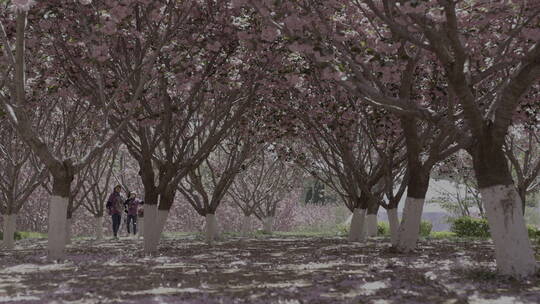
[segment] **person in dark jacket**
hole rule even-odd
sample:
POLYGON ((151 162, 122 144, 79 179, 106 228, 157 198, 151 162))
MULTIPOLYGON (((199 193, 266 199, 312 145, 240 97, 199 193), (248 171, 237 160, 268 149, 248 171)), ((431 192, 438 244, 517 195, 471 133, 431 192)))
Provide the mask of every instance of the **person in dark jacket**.
POLYGON ((112 218, 112 225, 114 238, 118 240, 118 231, 120 227, 121 220, 122 206, 123 199, 120 192, 122 188, 120 185, 116 185, 109 197, 106 206, 112 218))
POLYGON ((134 236, 137 232, 137 219, 139 206, 142 202, 136 198, 136 194, 132 191, 129 195, 128 199, 124 202, 124 209, 127 214, 127 231, 129 235, 131 232, 131 226, 133 229, 133 234, 134 236))

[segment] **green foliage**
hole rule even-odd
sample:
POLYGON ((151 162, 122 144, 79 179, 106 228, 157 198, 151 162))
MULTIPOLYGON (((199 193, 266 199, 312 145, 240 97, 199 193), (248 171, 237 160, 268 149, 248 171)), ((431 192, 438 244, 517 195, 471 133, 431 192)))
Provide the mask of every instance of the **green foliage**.
POLYGON ((540 230, 534 226, 532 225, 527 225, 527 227, 528 235, 530 239, 534 239, 539 240, 540 238, 540 230))
MULTIPOLYGON (((14 239, 16 240, 20 240, 21 238, 21 236, 19 232, 15 232, 14 235, 14 239)), ((0 239, 3 240, 3 232, 0 232, 0 239)))
POLYGON ((390 234, 390 228, 388 223, 386 222, 378 222, 377 227, 377 235, 380 236, 389 236, 390 234))
POLYGON ((267 231, 263 229, 259 229, 254 232, 257 235, 272 235, 273 233, 274 232, 267 231))
MULTIPOLYGON (((387 222, 378 222, 377 225, 377 235, 380 236, 390 236, 390 232, 389 225, 387 222)), ((340 235, 344 236, 348 235, 350 227, 349 225, 345 225, 341 224, 337 226, 338 228, 338 235, 340 235)))
POLYGON ((431 231, 430 237, 436 239, 449 239, 457 237, 455 236, 457 235, 453 232, 449 231, 433 231, 432 233, 431 231))
POLYGON ((47 238, 47 235, 43 233, 27 231, 22 231, 18 232, 20 235, 21 239, 28 239, 43 238, 47 238))
MULTIPOLYGON (((459 217, 461 218, 454 219, 452 223, 451 230, 456 236, 461 237, 469 237, 490 238, 489 226, 486 219, 480 219, 468 217, 459 217)), ((527 229, 529 238, 533 240, 540 240, 540 230, 533 225, 527 225, 527 229)))
POLYGON ((424 237, 428 237, 430 235, 432 228, 432 223, 428 221, 421 221, 420 228, 420 235, 424 237))
MULTIPOLYGON (((527 224, 531 224, 536 226, 540 226, 540 213, 539 213, 537 208, 535 207, 528 207, 527 205, 525 212, 525 220, 527 224)), ((540 201, 540 196, 537 196, 534 200, 540 201)), ((528 196, 532 196, 534 195, 530 195, 528 196)))
POLYGON ((480 219, 468 217, 460 217, 453 220, 451 227, 451 231, 455 233, 459 237, 477 237, 486 238, 490 237, 489 227, 486 219, 480 219))
POLYGON ((304 188, 305 193, 303 200, 304 204, 323 205, 336 204, 338 201, 334 192, 317 179, 312 179, 314 180, 309 180, 307 184, 304 188))
POLYGON ((348 235, 350 226, 345 224, 338 224, 337 227, 338 231, 338 235, 344 236, 348 235))

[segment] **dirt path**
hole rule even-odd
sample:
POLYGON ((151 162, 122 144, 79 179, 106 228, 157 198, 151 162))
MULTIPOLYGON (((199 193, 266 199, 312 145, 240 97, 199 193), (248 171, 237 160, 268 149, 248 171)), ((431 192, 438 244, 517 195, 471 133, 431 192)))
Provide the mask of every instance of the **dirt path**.
POLYGON ((144 257, 139 240, 125 239, 97 244, 88 241, 81 241, 69 246, 67 259, 64 263, 52 264, 46 262, 45 241, 25 241, 14 251, 0 251, 0 302, 19 303, 44 303, 58 301, 62 303, 257 303, 399 303, 540 303, 540 277, 522 283, 495 275, 491 244, 487 242, 466 242, 432 241, 421 243, 416 253, 408 255, 391 253, 386 240, 375 240, 363 245, 347 243, 343 238, 268 237, 259 239, 230 239, 211 247, 195 239, 171 239, 163 241, 157 257, 144 257))

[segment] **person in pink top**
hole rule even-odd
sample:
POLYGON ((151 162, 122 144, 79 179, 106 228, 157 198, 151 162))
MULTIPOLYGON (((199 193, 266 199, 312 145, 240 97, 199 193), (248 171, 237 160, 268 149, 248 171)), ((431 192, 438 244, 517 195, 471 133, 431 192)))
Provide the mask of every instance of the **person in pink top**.
POLYGON ((137 232, 137 221, 138 211, 139 205, 143 203, 144 202, 142 202, 136 198, 136 194, 132 191, 129 195, 128 199, 124 202, 124 209, 127 214, 127 230, 128 234, 130 234, 132 230, 134 236, 137 232), (132 227, 133 229, 130 229, 132 227))

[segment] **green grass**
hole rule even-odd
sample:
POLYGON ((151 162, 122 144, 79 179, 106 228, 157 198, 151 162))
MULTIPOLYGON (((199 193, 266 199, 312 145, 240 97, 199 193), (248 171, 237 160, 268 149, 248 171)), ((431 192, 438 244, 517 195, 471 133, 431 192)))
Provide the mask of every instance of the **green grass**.
POLYGON ((167 238, 180 238, 197 235, 197 233, 195 232, 163 232, 162 235, 162 237, 167 238))
MULTIPOLYGON (((250 237, 251 238, 263 238, 275 236, 278 237, 330 237, 340 236, 339 231, 331 231, 309 230, 285 231, 275 231, 271 233, 268 233, 261 230, 255 230, 245 235, 239 232, 224 232, 221 234, 222 238, 250 237)), ((180 238, 193 237, 197 239, 204 239, 204 233, 200 232, 166 232, 161 235, 165 238, 180 238)))
MULTIPOLYGON (((15 240, 28 239, 40 239, 47 238, 47 234, 45 234, 37 232, 22 231, 19 231, 15 232, 15 240)), ((1 231, 0 234, 0 240, 3 240, 3 235, 1 231)))
POLYGON ((480 241, 484 241, 489 239, 490 238, 480 237, 467 237, 459 236, 455 233, 450 231, 434 231, 430 233, 430 235, 425 239, 448 240, 458 242, 465 242, 480 241))
MULTIPOLYGON (((316 230, 302 229, 301 230, 289 231, 275 231, 272 233, 267 233, 261 230, 257 230, 247 234, 246 237, 257 238, 263 238, 271 236, 284 237, 334 237, 339 236, 346 237, 346 233, 343 232, 336 229, 326 231, 317 229, 316 230)), ((489 238, 473 237, 458 237, 454 232, 448 231, 432 231, 426 239, 436 239, 441 240, 445 239, 460 242, 486 240, 489 238)), ((179 238, 186 238, 192 237, 204 239, 204 235, 199 232, 164 232, 161 236, 168 239, 179 238)), ((21 231, 16 231, 16 240, 25 239, 40 239, 47 238, 47 234, 37 232, 21 231)), ((238 232, 225 232, 221 235, 226 238, 231 237, 243 237, 244 235, 238 232)), ((80 236, 73 239, 77 240, 93 239, 94 236, 80 236)), ((540 238, 532 239, 534 241, 540 241, 540 238)), ((0 241, 2 238, 2 232, 0 232, 0 241)))
MULTIPOLYGON (((345 233, 336 229, 324 231, 316 229, 318 230, 301 229, 303 230, 285 231, 275 231, 271 233, 267 233, 261 230, 257 230, 247 234, 247 237, 257 238, 260 237, 262 238, 270 236, 295 237, 332 237, 339 236, 346 237, 346 231, 345 233)), ((482 240, 482 238, 469 238, 457 237, 455 233, 448 231, 432 231, 427 239, 438 239, 467 240, 482 240)), ((168 238, 172 238, 179 237, 179 238, 192 236, 199 238, 204 238, 203 234, 198 232, 167 232, 162 235, 168 238)), ((243 237, 244 235, 238 232, 225 232, 221 235, 226 238, 229 237, 243 237)))
POLYGON ((274 232, 273 235, 280 236, 305 237, 329 237, 342 236, 341 232, 335 231, 320 231, 316 230, 312 231, 308 230, 301 230, 299 231, 287 231, 289 232, 278 231, 274 232))
POLYGON ((455 233, 454 232, 446 231, 432 231, 429 236, 429 238, 436 239, 452 239, 457 237, 455 233))
POLYGON ((35 232, 27 232, 23 231, 18 233, 20 233, 21 234, 21 238, 24 239, 40 239, 47 238, 47 234, 43 233, 35 232))

